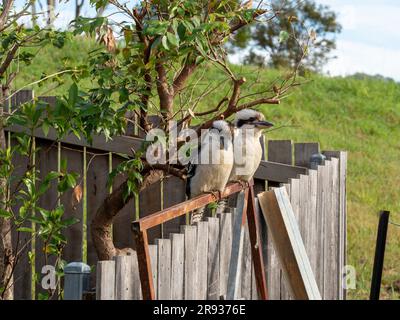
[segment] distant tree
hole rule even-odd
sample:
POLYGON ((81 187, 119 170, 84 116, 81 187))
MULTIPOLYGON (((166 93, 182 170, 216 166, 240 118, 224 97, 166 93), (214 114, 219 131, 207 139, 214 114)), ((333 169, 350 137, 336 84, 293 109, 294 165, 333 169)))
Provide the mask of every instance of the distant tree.
POLYGON ((294 0, 273 0, 271 3, 272 10, 280 13, 270 24, 264 24, 250 25, 240 30, 235 36, 231 42, 230 52, 240 49, 251 47, 249 54, 242 60, 246 64, 264 64, 275 67, 292 67, 303 59, 303 66, 309 69, 317 71, 325 64, 330 57, 330 53, 336 47, 335 40, 335 35, 341 31, 341 26, 337 20, 337 14, 331 10, 328 6, 316 4, 313 0, 306 0, 302 1, 294 0), (305 42, 312 41, 309 45, 313 47, 313 50, 304 52, 305 42), (260 55, 257 51, 269 54, 260 55))
POLYGON ((54 24, 55 16, 55 12, 56 0, 47 0, 47 22, 46 20, 47 26, 52 26, 53 22, 54 24))
POLYGON ((75 19, 76 19, 80 16, 81 12, 82 9, 85 3, 85 0, 75 0, 75 19))

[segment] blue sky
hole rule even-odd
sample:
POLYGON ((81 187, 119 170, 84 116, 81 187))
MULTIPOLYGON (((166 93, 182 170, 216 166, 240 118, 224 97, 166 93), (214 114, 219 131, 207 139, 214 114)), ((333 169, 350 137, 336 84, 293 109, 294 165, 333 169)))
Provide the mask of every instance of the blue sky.
POLYGON ((325 71, 333 75, 342 75, 351 74, 357 72, 364 72, 370 74, 380 74, 400 81, 400 32, 398 32, 398 22, 400 18, 400 1, 396 0, 354 0, 350 1, 340 0, 317 0, 318 3, 329 5, 334 10, 338 13, 340 21, 343 27, 342 33, 337 38, 337 49, 335 54, 338 58, 329 62, 325 69, 325 71))
MULTIPOLYGON (((380 74, 400 81, 400 34, 397 23, 400 19, 400 0, 316 0, 317 3, 328 5, 332 9, 338 13, 339 20, 343 27, 342 33, 337 36, 337 49, 333 54, 338 57, 330 61, 324 69, 324 72, 331 75, 348 75, 357 72, 362 72, 370 74, 380 74)), ((56 25, 66 25, 74 16, 74 12, 73 5, 75 0, 59 5, 56 11, 60 14, 56 25)), ((87 5, 83 10, 82 15, 93 13, 87 5)), ((239 60, 239 57, 233 57, 233 61, 239 60)))

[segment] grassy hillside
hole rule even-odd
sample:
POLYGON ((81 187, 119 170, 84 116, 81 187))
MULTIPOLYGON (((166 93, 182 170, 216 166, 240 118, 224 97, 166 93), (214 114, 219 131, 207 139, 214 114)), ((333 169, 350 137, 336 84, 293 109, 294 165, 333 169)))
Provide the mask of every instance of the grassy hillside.
MULTIPOLYGON (((296 142, 320 142, 322 149, 345 150, 349 151, 348 180, 348 262, 357 269, 357 289, 349 292, 349 298, 364 299, 368 297, 377 224, 377 213, 381 208, 392 211, 392 220, 400 223, 400 163, 400 85, 380 80, 345 78, 331 78, 314 75, 309 83, 300 87, 279 106, 265 106, 261 108, 269 120, 273 121, 277 126, 289 124, 293 126, 270 132, 269 139, 291 139, 296 142)), ((76 63, 80 63, 85 58, 84 53, 94 47, 88 42, 79 40, 61 51, 51 49, 42 51, 31 66, 26 69, 18 79, 17 87, 37 79, 45 69, 47 74, 58 69, 64 56, 76 63)), ((382 298, 400 298, 400 287, 392 285, 400 279, 400 228, 390 225, 383 282, 382 298)), ((256 70, 248 67, 234 67, 248 79, 246 90, 250 92, 264 88, 267 82, 277 77, 278 71, 266 70, 261 74, 259 83, 255 86, 249 87, 257 75, 256 70)), ((203 68, 196 79, 203 77, 199 84, 198 92, 210 82, 223 78, 221 72, 213 68, 203 68)), ((203 100, 199 107, 215 106, 227 91, 222 86, 203 100)), ((65 87, 60 87, 50 92, 51 85, 36 88, 39 94, 64 94, 65 87)))

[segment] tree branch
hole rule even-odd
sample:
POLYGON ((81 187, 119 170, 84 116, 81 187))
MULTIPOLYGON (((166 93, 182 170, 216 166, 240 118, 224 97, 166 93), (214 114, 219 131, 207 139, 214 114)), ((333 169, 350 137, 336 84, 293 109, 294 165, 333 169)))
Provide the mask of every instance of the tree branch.
POLYGON ((264 14, 268 12, 267 10, 263 9, 257 9, 253 14, 252 20, 248 21, 244 20, 239 20, 241 21, 237 22, 230 27, 230 32, 231 34, 243 27, 247 25, 257 18, 264 14))
POLYGON ((265 104, 280 104, 280 100, 279 99, 267 98, 261 98, 251 102, 243 104, 237 107, 237 111, 239 111, 243 109, 246 109, 254 107, 258 105, 265 104))
POLYGON ((3 6, 4 4, 3 10, 0 16, 0 32, 3 31, 3 28, 6 23, 14 1, 14 0, 8 0, 3 1, 3 6))
POLYGON ((224 97, 218 104, 216 108, 203 112, 195 113, 195 116, 199 116, 199 117, 207 115, 213 113, 217 112, 221 107, 223 103, 227 102, 229 99, 226 97, 224 97))
POLYGON ((8 52, 6 57, 0 66, 0 76, 4 76, 3 75, 7 70, 9 66, 13 60, 18 49, 20 45, 17 43, 15 43, 12 48, 8 52))
POLYGON ((239 78, 241 79, 233 79, 233 91, 228 106, 228 110, 234 110, 236 107, 238 100, 240 96, 240 89, 241 85, 245 83, 247 79, 243 78, 239 78))
POLYGON ((172 85, 173 91, 174 96, 183 88, 188 78, 189 78, 196 68, 196 64, 193 62, 189 63, 188 61, 180 71, 178 75, 175 78, 172 85))
POLYGON ((267 98, 260 98, 260 99, 247 103, 241 105, 231 109, 227 108, 226 110, 213 118, 207 121, 197 128, 196 132, 200 133, 202 129, 206 129, 209 128, 216 119, 225 119, 229 117, 239 111, 244 109, 251 108, 257 105, 264 104, 280 104, 280 100, 279 99, 267 98))
POLYGON ((157 90, 159 98, 160 104, 160 110, 164 120, 170 119, 172 112, 173 94, 169 86, 165 68, 161 61, 157 61, 155 68, 158 76, 157 81, 157 90))
MULTIPOLYGON (((112 193, 105 199, 97 211, 91 223, 91 235, 99 260, 111 260, 113 256, 129 254, 132 248, 116 248, 113 242, 112 235, 112 223, 114 218, 134 196, 132 192, 124 201, 124 193, 127 187, 127 179, 121 185, 114 189, 112 193)), ((176 176, 182 179, 186 179, 185 171, 168 165, 157 164, 153 165, 145 164, 145 165, 141 173, 144 177, 142 185, 140 187, 140 191, 159 181, 164 177, 166 173, 176 176)))

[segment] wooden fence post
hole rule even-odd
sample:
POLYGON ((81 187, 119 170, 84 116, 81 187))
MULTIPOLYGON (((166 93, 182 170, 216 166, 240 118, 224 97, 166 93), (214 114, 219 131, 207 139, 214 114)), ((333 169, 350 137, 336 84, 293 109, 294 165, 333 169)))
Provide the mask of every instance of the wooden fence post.
POLYGON ((208 300, 218 300, 220 296, 220 261, 219 253, 220 251, 220 244, 219 240, 220 234, 220 230, 219 219, 214 217, 207 217, 208 227, 208 257, 207 261, 208 271, 208 280, 207 278, 208 286, 208 297, 207 295, 208 300))
POLYGON ((295 165, 298 166, 310 168, 310 159, 312 154, 319 153, 319 143, 295 143, 294 147, 295 151, 295 165))
POLYGON ((108 261, 99 261, 97 264, 96 290, 96 300, 115 300, 115 261, 110 260, 108 261))
POLYGON ((347 178, 347 158, 348 156, 346 151, 323 151, 324 155, 329 159, 335 157, 339 159, 339 228, 338 232, 339 236, 339 250, 338 269, 340 273, 339 280, 339 299, 346 299, 346 290, 344 284, 344 267, 346 264, 347 256, 346 252, 347 244, 347 201, 346 196, 347 188, 346 190, 347 178))
MULTIPOLYGON (((281 268, 275 249, 272 244, 272 238, 270 232, 267 231, 268 252, 267 263, 267 273, 269 298, 272 300, 286 300, 290 299, 289 293, 286 287, 281 268)), ((291 165, 293 162, 293 146, 291 140, 270 140, 268 143, 268 161, 291 165)), ((268 182, 269 187, 279 187, 280 183, 274 183, 268 182)))
POLYGON ((184 300, 184 257, 185 259, 184 252, 184 235, 180 233, 170 233, 171 247, 171 300, 184 300))

